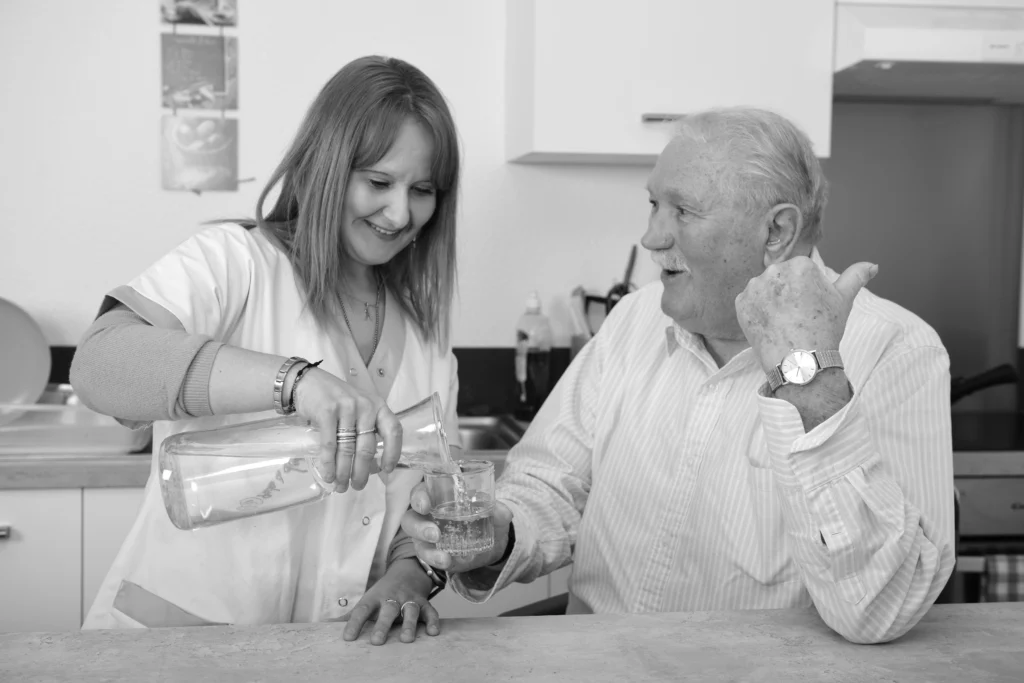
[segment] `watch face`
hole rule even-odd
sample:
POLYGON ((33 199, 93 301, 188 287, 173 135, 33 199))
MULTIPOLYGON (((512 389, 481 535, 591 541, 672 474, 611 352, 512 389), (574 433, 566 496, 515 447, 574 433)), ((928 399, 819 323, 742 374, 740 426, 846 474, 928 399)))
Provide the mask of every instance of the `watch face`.
POLYGON ((784 358, 781 364, 781 371, 786 381, 792 384, 801 385, 806 384, 813 378, 816 373, 818 368, 815 358, 810 352, 802 350, 795 350, 784 358))

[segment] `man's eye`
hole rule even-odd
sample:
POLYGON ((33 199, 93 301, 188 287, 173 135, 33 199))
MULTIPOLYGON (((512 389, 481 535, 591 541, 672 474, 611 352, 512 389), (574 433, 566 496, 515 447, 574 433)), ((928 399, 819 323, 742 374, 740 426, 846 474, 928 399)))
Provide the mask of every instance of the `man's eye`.
POLYGON ((678 206, 676 208, 678 213, 680 216, 684 216, 688 214, 688 212, 684 207, 678 206))

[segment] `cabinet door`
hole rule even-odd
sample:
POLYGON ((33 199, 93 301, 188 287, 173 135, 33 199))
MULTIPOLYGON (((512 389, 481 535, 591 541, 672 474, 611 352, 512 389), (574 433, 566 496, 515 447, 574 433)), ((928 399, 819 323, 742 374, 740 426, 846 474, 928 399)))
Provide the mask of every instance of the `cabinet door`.
POLYGON ((82 596, 81 607, 83 618, 90 608, 100 586, 112 564, 135 520, 143 499, 145 488, 98 488, 83 490, 82 519, 82 596))
POLYGON ((495 617, 506 611, 545 599, 549 596, 548 581, 546 577, 541 578, 529 584, 515 583, 498 592, 486 603, 479 604, 471 603, 449 588, 437 595, 431 602, 438 611, 441 618, 462 618, 495 617))
POLYGON ((715 106, 751 105, 773 109, 797 122, 810 135, 819 156, 828 157, 831 122, 835 1, 831 0, 611 0, 595 3, 590 0, 510 1, 508 8, 507 121, 509 158, 524 161, 580 161, 622 163, 651 163, 670 138, 672 124, 656 119, 715 106))
POLYGON ((0 631, 63 631, 78 630, 81 622, 81 531, 82 489, 0 490, 0 525, 6 532, 0 536, 0 631))

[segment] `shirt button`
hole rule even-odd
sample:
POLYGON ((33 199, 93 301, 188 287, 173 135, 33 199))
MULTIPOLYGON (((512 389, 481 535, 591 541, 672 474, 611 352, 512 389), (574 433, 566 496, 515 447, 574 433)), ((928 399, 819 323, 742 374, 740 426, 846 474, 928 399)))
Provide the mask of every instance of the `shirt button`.
POLYGON ((351 369, 350 367, 349 373, 351 376, 355 376, 357 373, 357 372, 356 368, 352 367, 351 369))
POLYGON ((345 598, 339 598, 338 601, 339 606, 344 607, 348 605, 348 600, 345 598))
POLYGON ((385 375, 385 370, 382 368, 378 368, 377 373, 380 377, 384 377, 385 375))
POLYGON ((370 524, 370 518, 368 517, 363 517, 362 522, 363 525, 365 526, 370 524))

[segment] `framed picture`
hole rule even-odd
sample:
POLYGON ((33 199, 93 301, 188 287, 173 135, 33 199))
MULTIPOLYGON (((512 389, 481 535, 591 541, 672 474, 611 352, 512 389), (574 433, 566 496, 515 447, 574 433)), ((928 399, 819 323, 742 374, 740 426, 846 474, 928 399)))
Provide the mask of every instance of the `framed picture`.
POLYGON ((162 106, 171 109, 188 108, 221 110, 238 108, 238 57, 236 38, 216 35, 194 35, 163 33, 162 38, 162 106))
POLYGON ((197 115, 164 115, 161 122, 162 186, 164 190, 191 191, 238 191, 238 119, 197 115))
POLYGON ((214 26, 237 26, 237 0, 161 0, 161 19, 164 24, 196 24, 214 26))

